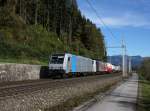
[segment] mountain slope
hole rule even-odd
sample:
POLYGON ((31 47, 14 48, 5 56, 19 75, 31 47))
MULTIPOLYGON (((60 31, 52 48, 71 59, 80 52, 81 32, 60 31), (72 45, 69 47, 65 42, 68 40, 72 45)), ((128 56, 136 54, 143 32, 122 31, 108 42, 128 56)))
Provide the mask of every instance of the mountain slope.
POLYGON ((28 59, 40 61, 48 61, 49 55, 56 52, 68 52, 85 56, 92 58, 102 59, 106 59, 104 54, 105 48, 104 38, 102 33, 100 29, 97 29, 96 25, 92 23, 92 22, 81 15, 80 11, 77 6, 76 0, 23 0, 0 0, 0 39, 1 37, 0 52, 1 50, 0 57, 2 59, 16 59, 20 60, 24 59, 28 59))

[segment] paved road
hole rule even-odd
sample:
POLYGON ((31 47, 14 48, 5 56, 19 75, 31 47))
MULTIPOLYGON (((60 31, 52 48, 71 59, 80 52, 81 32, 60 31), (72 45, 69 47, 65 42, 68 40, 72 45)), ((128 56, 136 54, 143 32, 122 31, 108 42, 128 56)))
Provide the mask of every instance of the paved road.
POLYGON ((128 81, 124 83, 113 91, 112 93, 105 98, 104 99, 103 101, 94 105, 90 108, 87 110, 85 111, 136 111, 136 107, 134 106, 136 106, 138 90, 138 78, 137 74, 133 74, 133 75, 128 81))

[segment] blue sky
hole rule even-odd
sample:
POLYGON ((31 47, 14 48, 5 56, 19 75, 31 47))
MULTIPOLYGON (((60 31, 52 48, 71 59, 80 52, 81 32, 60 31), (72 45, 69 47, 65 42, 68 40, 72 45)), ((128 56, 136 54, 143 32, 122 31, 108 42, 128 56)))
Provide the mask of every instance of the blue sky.
MULTIPOLYGON (((122 37, 123 37, 127 46, 127 52, 129 55, 133 55, 150 56, 150 0, 89 0, 93 5, 101 17, 102 19, 112 31, 116 37, 112 37, 110 33, 107 29, 100 21, 96 15, 86 1, 87 0, 76 0, 78 1, 79 9, 81 10, 82 14, 88 18, 99 27, 100 27, 105 37, 105 41, 107 45, 107 47, 112 46, 120 46, 121 44, 122 37)), ((116 55, 121 54, 121 49, 108 49, 108 55, 116 55)))

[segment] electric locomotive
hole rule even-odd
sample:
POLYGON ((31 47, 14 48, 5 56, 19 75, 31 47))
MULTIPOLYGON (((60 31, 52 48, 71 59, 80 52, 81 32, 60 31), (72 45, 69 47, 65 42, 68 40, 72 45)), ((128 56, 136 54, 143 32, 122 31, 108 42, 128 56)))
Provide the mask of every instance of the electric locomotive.
POLYGON ((89 58, 75 55, 67 53, 63 53, 65 54, 53 54, 50 56, 49 65, 49 76, 61 76, 63 78, 65 76, 69 76, 86 75, 106 73, 111 73, 115 70, 120 70, 119 67, 115 67, 115 66, 109 63, 105 63, 101 61, 95 60, 93 60, 89 58))

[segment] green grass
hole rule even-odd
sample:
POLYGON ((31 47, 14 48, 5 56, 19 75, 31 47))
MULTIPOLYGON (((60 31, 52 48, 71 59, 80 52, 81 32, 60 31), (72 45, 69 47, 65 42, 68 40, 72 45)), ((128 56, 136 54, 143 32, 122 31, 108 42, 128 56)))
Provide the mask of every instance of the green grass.
POLYGON ((28 26, 28 28, 20 29, 10 28, 6 27, 0 28, 0 53, 0 63, 14 63, 33 64, 38 64, 43 65, 48 64, 49 54, 50 56, 52 52, 53 53, 57 51, 60 52, 64 51, 65 46, 64 46, 63 42, 58 39, 57 35, 51 32, 46 31, 43 27, 39 25, 40 26, 28 26))
POLYGON ((10 58, 4 59, 0 58, 0 64, 7 63, 11 63, 24 64, 38 65, 42 65, 47 66, 48 65, 48 61, 42 61, 34 59, 18 59, 10 58))
POLYGON ((44 28, 40 25, 30 25, 32 26, 27 26, 23 28, 17 28, 5 27, 1 28, 0 26, 0 62, 4 62, 15 63, 39 64, 48 63, 49 55, 51 55, 53 53, 62 53, 66 52, 66 51, 71 53, 88 57, 92 58, 96 58, 101 55, 99 50, 98 52, 97 52, 89 50, 88 49, 84 47, 83 43, 79 40, 72 42, 71 46, 68 46, 67 43, 67 36, 61 37, 61 38, 56 35, 55 33, 51 32, 49 32, 44 28))
POLYGON ((140 82, 140 88, 139 86, 140 90, 139 98, 138 107, 138 111, 150 111, 150 82, 145 80, 144 80, 140 82))

